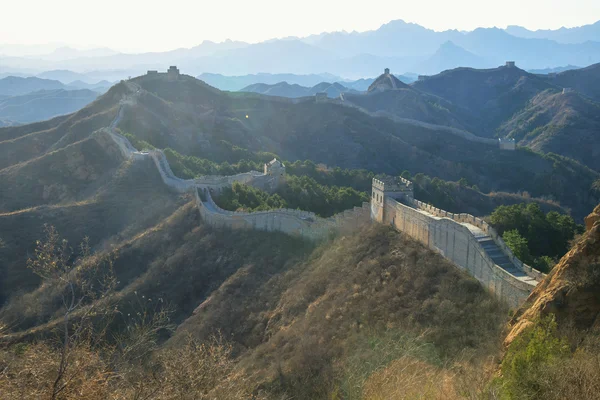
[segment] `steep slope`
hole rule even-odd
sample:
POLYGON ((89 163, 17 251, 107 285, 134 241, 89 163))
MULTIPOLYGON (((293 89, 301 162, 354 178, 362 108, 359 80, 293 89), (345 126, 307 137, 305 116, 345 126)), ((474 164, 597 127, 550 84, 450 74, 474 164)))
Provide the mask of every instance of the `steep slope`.
POLYGON ((514 115, 499 128, 500 135, 515 138, 520 145, 527 146, 538 151, 558 153, 579 161, 593 169, 600 170, 600 104, 591 101, 575 92, 560 93, 553 90, 547 90, 535 96, 525 108, 514 115))
POLYGON ((571 88, 597 101, 600 101, 600 63, 583 68, 565 71, 560 73, 553 77, 548 77, 547 80, 551 83, 564 88, 571 88))
POLYGON ((512 320, 510 332, 505 342, 510 343, 537 319, 547 316, 551 313, 555 315, 558 324, 562 327, 572 327, 578 330, 584 331, 591 328, 599 328, 600 302, 600 281, 598 272, 600 268, 600 205, 586 219, 587 232, 579 239, 577 243, 560 261, 554 268, 545 281, 538 285, 529 298, 512 320))
MULTIPOLYGON (((48 194, 56 197, 43 199, 43 195, 37 199, 27 193, 21 194, 21 205, 24 200, 36 201, 42 205, 10 212, 0 212, 0 259, 0 304, 19 291, 33 290, 38 284, 40 279, 25 267, 26 261, 33 253, 36 241, 44 237, 44 224, 52 225, 75 248, 86 236, 92 249, 99 250, 113 244, 118 245, 151 227, 174 211, 182 203, 182 199, 170 192, 164 184, 151 160, 141 162, 106 165, 106 171, 96 171, 98 179, 81 182, 75 179, 65 171, 69 162, 59 170, 55 157, 49 166, 54 178, 46 187, 52 187, 56 190, 48 194), (53 200, 60 200, 60 204, 52 204, 53 200), (60 179, 65 183, 59 188, 60 179)), ((94 165, 89 159, 83 158, 71 147, 68 151, 78 160, 79 167, 89 173, 94 165)), ((38 171, 32 171, 37 180, 49 179, 38 171)), ((96 158, 100 158, 103 148, 89 149, 97 153, 96 158)))
POLYGON ((553 89, 559 90, 551 84, 518 68, 500 67, 495 69, 479 70, 468 68, 460 68, 448 71, 442 73, 414 83, 413 87, 425 92, 441 97, 450 102, 471 112, 474 119, 478 119, 477 129, 475 133, 482 136, 493 137, 496 129, 502 122, 524 107, 532 98, 544 90, 553 89))
POLYGON ((0 119, 9 119, 22 124, 45 120, 60 115, 70 114, 82 108, 96 99, 98 93, 87 89, 77 90, 45 90, 34 92, 24 95, 11 97, 0 101, 0 119))
POLYGON ((118 110, 118 103, 127 90, 125 86, 115 86, 108 92, 87 106, 73 114, 54 118, 52 120, 15 127, 4 128, 0 129, 0 170, 12 165, 27 161, 40 156, 50 151, 57 150, 67 145, 84 139, 97 130, 108 126, 115 117, 118 110))

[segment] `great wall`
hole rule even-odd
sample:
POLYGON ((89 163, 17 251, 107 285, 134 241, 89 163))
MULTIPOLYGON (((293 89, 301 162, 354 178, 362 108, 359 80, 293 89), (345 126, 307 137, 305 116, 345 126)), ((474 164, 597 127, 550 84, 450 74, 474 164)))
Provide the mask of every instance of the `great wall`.
MULTIPOLYGON (((213 201, 212 194, 239 182, 267 190, 274 190, 283 176, 285 167, 276 161, 266 164, 263 172, 254 171, 231 176, 207 176, 186 180, 174 176, 164 153, 160 150, 141 152, 134 148, 129 141, 116 130, 126 107, 135 101, 135 97, 127 97, 121 101, 120 108, 110 127, 104 130, 112 138, 125 158, 141 159, 150 157, 156 166, 164 183, 177 192, 193 192, 201 218, 209 225, 220 228, 277 231, 317 241, 339 234, 351 233, 373 222, 387 224, 419 241, 465 270, 511 307, 518 307, 545 275, 518 260, 494 229, 481 219, 467 214, 454 214, 436 208, 414 199, 412 182, 403 179, 373 180, 371 202, 328 218, 320 218, 312 212, 284 209, 248 213, 223 210, 213 201)), ((132 83, 126 82, 135 94, 138 89, 132 83)))

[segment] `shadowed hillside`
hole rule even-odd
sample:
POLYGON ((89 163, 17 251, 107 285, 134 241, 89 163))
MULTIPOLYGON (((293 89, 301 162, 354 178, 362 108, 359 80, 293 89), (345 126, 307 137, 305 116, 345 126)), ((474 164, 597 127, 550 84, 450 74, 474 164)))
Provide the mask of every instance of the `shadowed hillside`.
POLYGON ((591 101, 576 92, 558 93, 551 90, 547 90, 534 97, 524 109, 518 112, 501 126, 499 130, 503 136, 514 137, 520 145, 527 146, 538 151, 558 153, 577 160, 595 170, 600 172, 600 149, 599 145, 600 119, 600 104, 591 101))
POLYGON ((479 70, 470 68, 461 68, 453 69, 414 83, 414 87, 425 92, 441 97, 457 106, 470 111, 480 121, 474 133, 482 136, 493 137, 497 126, 527 104, 527 102, 541 91, 549 89, 559 90, 551 84, 525 71, 515 67, 498 67, 500 68, 479 70))

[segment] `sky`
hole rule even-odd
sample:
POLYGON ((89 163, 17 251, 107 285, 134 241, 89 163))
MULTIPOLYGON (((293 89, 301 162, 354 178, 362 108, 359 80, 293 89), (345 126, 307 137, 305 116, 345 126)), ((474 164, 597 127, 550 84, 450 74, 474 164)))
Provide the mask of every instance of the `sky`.
POLYGON ((438 31, 449 29, 470 30, 481 27, 520 25, 532 30, 579 26, 600 21, 600 0, 410 0, 371 0, 367 1, 345 0, 198 0, 194 1, 158 0, 24 0, 14 1, 6 0, 0 6, 0 44, 27 44, 60 43, 79 48, 106 47, 125 52, 161 51, 198 45, 204 40, 221 41, 229 39, 254 43, 277 37, 300 36, 341 30, 352 31, 372 30, 392 20, 401 19, 438 31))

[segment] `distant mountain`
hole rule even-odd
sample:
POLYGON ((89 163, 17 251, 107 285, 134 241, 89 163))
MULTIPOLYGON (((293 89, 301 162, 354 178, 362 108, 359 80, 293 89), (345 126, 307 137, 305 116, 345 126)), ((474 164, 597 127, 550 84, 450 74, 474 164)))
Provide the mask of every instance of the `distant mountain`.
POLYGON ((322 82, 312 87, 306 87, 295 84, 289 84, 286 82, 280 82, 274 85, 270 85, 261 83, 250 85, 240 90, 240 92, 250 92, 263 94, 267 95, 294 98, 313 96, 317 93, 326 92, 329 98, 338 98, 341 93, 358 93, 360 92, 348 88, 339 83, 334 83, 322 82))
POLYGON ((88 89, 100 93, 105 93, 110 87, 117 82, 109 82, 105 80, 98 82, 94 84, 90 84, 77 80, 79 81, 74 81, 70 83, 67 87, 71 90, 80 89, 88 89))
POLYGON ((494 63, 486 60, 482 57, 476 55, 455 44, 451 40, 441 45, 437 51, 430 57, 413 67, 414 69, 422 74, 436 74, 443 71, 463 66, 468 66, 474 68, 488 68, 494 66, 494 63))
MULTIPOLYGON (((452 30, 439 32, 396 19, 375 30, 364 32, 333 32, 301 38, 274 39, 254 44, 230 41, 216 43, 206 41, 196 47, 138 54, 117 54, 103 55, 101 50, 89 56, 66 49, 54 52, 63 59, 45 58, 41 56, 25 57, 0 57, 0 63, 6 71, 34 74, 42 71, 67 70, 79 73, 92 70, 105 73, 91 81, 81 78, 63 78, 92 83, 102 80, 114 81, 142 74, 149 69, 165 70, 169 65, 176 65, 185 73, 196 76, 206 73, 240 76, 249 74, 268 73, 274 74, 289 73, 300 75, 318 74, 325 71, 347 79, 356 79, 375 76, 385 66, 398 73, 430 74, 459 66, 481 68, 500 64, 512 59, 523 69, 544 69, 567 65, 589 65, 600 61, 600 35, 589 33, 590 40, 584 41, 571 40, 563 42, 538 35, 513 36, 514 29, 480 28, 467 32, 452 30)), ((219 87, 229 90, 237 90, 255 83, 273 84, 284 81, 310 87, 319 82, 297 82, 286 79, 278 79, 271 82, 246 81, 241 84, 219 87)), ((579 30, 593 32, 599 24, 593 24, 579 30)), ((320 79, 327 81, 340 81, 343 79, 320 79)), ((84 74, 92 79, 89 73, 84 74)))
POLYGON ((536 69, 531 69, 527 71, 534 74, 544 74, 558 73, 570 70, 578 69, 582 68, 577 66, 572 65, 568 65, 566 66, 556 67, 552 68, 536 69))
POLYGON ((88 83, 95 83, 87 80, 90 79, 84 74, 75 72, 68 70, 53 70, 51 71, 46 71, 41 73, 35 76, 40 78, 45 79, 57 80, 65 84, 68 84, 75 81, 82 81, 88 83))
POLYGON ((38 56, 39 58, 47 60, 67 60, 86 57, 87 58, 91 58, 111 56, 119 53, 108 48, 98 48, 86 50, 80 50, 65 46, 56 49, 51 53, 38 56))
MULTIPOLYGON (((372 78, 363 78, 358 80, 352 81, 344 81, 340 82, 341 84, 350 89, 351 89, 363 92, 368 90, 369 86, 373 83, 374 79, 372 78)), ((401 79, 407 77, 399 76, 398 78, 405 83, 410 83, 413 81, 408 81, 401 79)))
POLYGON ((220 90, 237 91, 254 84, 260 83, 270 85, 274 85, 281 82, 286 82, 290 84, 295 84, 306 87, 311 87, 323 81, 337 81, 342 79, 338 76, 328 74, 311 74, 307 75, 285 74, 276 74, 264 73, 236 76, 227 76, 220 74, 204 73, 196 77, 199 79, 220 90))
POLYGON ((280 82, 273 85, 262 83, 258 83, 250 85, 240 90, 240 92, 247 92, 258 93, 266 95, 293 98, 297 98, 307 96, 310 88, 298 85, 299 84, 290 84, 286 82, 280 82))
POLYGON ((10 76, 0 80, 0 95, 15 96, 21 95, 36 91, 43 90, 65 89, 65 85, 58 81, 54 80, 43 79, 35 77, 28 77, 26 78, 10 76))
POLYGON ((338 98, 340 94, 355 93, 361 93, 353 89, 350 89, 338 82, 334 83, 323 82, 317 85, 316 85, 309 90, 309 95, 314 95, 317 93, 327 93, 328 97, 333 98, 338 98))
POLYGON ((46 120, 59 115, 69 114, 84 107, 96 99, 99 93, 85 89, 81 90, 69 90, 58 89, 56 90, 42 90, 23 95, 10 97, 0 100, 0 120, 8 120, 13 122, 22 124, 46 120))
POLYGON ((583 43, 587 41, 600 41, 600 21, 596 22, 597 23, 571 28, 562 28, 555 30, 540 30, 532 31, 519 26, 508 26, 506 32, 514 36, 526 38, 549 39, 561 43, 583 43))

